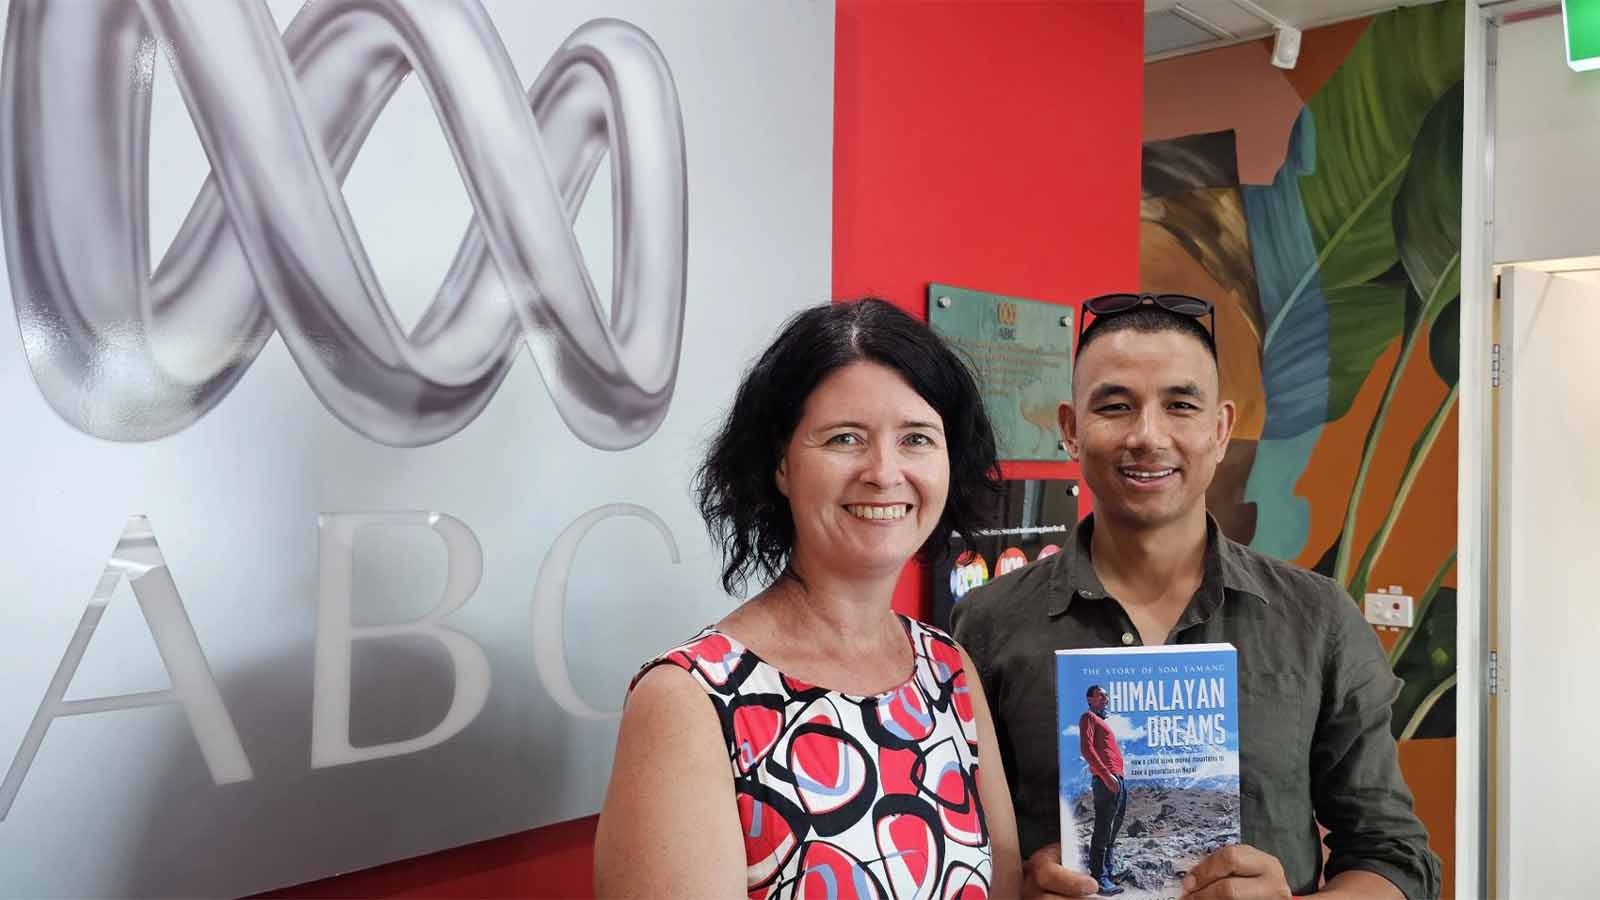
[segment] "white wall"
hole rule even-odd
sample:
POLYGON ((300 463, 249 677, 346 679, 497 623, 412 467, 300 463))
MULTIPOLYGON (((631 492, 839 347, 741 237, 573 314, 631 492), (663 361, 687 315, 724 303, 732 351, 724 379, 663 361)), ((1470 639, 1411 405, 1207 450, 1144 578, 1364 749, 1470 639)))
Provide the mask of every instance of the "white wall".
POLYGON ((1593 713, 1593 679, 1586 676, 1600 632, 1600 617, 1587 564, 1600 531, 1593 514, 1600 502, 1600 473, 1580 462, 1600 455, 1600 415, 1592 411, 1589 388, 1600 375, 1600 358, 1584 338, 1600 327, 1600 289, 1593 276, 1565 277, 1520 268, 1508 269, 1502 284, 1501 489, 1502 541, 1498 645, 1504 666, 1499 720, 1502 773, 1497 824, 1497 896, 1503 900, 1593 896, 1594 890, 1577 885, 1574 874, 1586 869, 1600 850, 1600 839, 1588 824, 1600 796, 1600 784, 1591 761, 1600 726, 1593 713))
POLYGON ((1565 65, 1562 19, 1557 15, 1501 26, 1499 33, 1495 113, 1494 257, 1497 263, 1585 256, 1600 254, 1600 226, 1594 221, 1600 198, 1600 71, 1577 73, 1565 65))
MULTIPOLYGON (((483 63, 525 89, 578 26, 598 16, 631 22, 661 49, 681 108, 687 229, 654 228, 637 240, 612 234, 624 197, 667 197, 678 174, 667 141, 646 144, 658 155, 612 153, 579 207, 573 233, 599 299, 616 286, 672 280, 626 278, 624 244, 683 265, 683 329, 675 391, 661 427, 636 447, 612 451, 584 441, 567 427, 550 389, 561 386, 516 339, 509 371, 477 418, 452 437, 409 449, 381 444, 345 425, 312 392, 278 325, 229 396, 180 432, 141 442, 95 438, 46 402, 31 365, 80 358, 35 341, 13 308, 65 296, 67 289, 26 290, 28 266, 0 261, 0 602, 0 897, 242 896, 594 813, 610 771, 623 692, 639 664, 721 617, 734 602, 718 585, 719 562, 688 492, 694 464, 740 373, 793 311, 830 299, 834 16, 831 1, 490 0, 486 18, 429 33, 461 42, 420 62, 483 63), (186 614, 158 617, 153 630, 170 637, 191 627, 233 726, 208 713, 197 727, 173 704, 54 717, 33 755, 27 736, 98 584, 111 594, 65 700, 164 690, 170 677, 139 604, 175 588, 186 614), (474 593, 444 624, 481 649, 487 667, 460 665, 434 633, 316 642, 317 621, 377 625, 416 619, 438 604, 455 560, 479 572, 474 593), (370 529, 354 546, 320 556, 319 514, 414 510, 452 515, 476 534, 482 566, 419 523, 370 529), (455 690, 488 692, 464 728, 430 747, 411 742, 444 720, 455 690), (236 730, 249 767, 215 770, 197 738, 236 730), (313 755, 314 735, 344 735, 354 747, 405 753, 313 755), (147 517, 155 542, 117 539, 133 515, 147 517), (157 544, 172 580, 148 563, 157 544), (574 524, 595 526, 574 547, 574 524)), ((25 213, 0 201, 0 232, 60 224, 66 239, 27 242, 94 287, 97 312, 70 321, 108 322, 124 335, 143 335, 141 273, 90 264, 103 252, 141 253, 140 241, 94 239, 98 227, 148 221, 152 259, 195 242, 173 237, 211 168, 168 60, 216 59, 224 40, 253 32, 226 19, 233 4, 199 3, 198 57, 128 28, 81 28, 78 19, 119 4, 0 2, 0 24, 15 30, 61 15, 47 42, 7 30, 0 85, 26 90, 42 72, 78 102, 54 104, 37 130, 0 123, 0 147, 105 123, 114 140, 65 142, 78 151, 115 153, 148 136, 150 183, 122 217, 61 211, 117 206, 89 175, 141 169, 77 165, 74 153, 0 154, 0 198, 32 197, 25 213), (88 100, 151 96, 148 135, 139 116, 96 118, 88 100), (66 186, 47 198, 18 172, 29 159, 66 186), (104 63, 125 47, 141 53, 130 66, 104 63)), ((407 326, 432 305, 474 213, 463 172, 484 173, 497 152, 531 152, 513 117, 459 116, 490 135, 453 152, 421 78, 413 72, 383 108, 339 192, 387 304, 407 326)), ((234 331, 178 329, 158 372, 184 373, 245 345, 234 331)), ((299 97, 353 95, 372 57, 361 45, 302 82, 299 97)), ((104 384, 82 400, 168 383, 131 376, 118 349, 132 338, 89 355, 104 384)), ((419 355, 373 354, 331 329, 318 333, 325 356, 380 360, 396 373, 419 355)), ((195 269, 200 309, 215 313, 226 260, 209 253, 195 269)), ((637 110, 661 112, 669 94, 659 86, 606 122, 637 139, 637 110)), ((330 242, 293 262, 299 273, 329 271, 357 256, 330 242)), ((545 324, 527 343, 593 350, 605 340, 545 324)), ((306 126, 284 120, 247 148, 305 146, 306 126)), ((234 232, 303 221, 242 203, 234 232)), ((494 315, 459 318, 478 328, 517 320, 504 291, 484 294, 494 315)), ((335 4, 270 0, 276 27, 335 4)), ((528 165, 519 186, 494 193, 534 205, 544 171, 528 165)), ((247 79, 218 64, 212 82, 271 94, 272 79, 247 79)), ((616 320, 629 341, 665 331, 630 311, 616 320)), ((469 341, 442 340, 427 354, 473 364, 469 341)), ((540 260, 571 261, 516 238, 503 245, 540 260)), ((635 64, 605 70, 612 85, 654 70, 635 64)), ((490 98, 494 92, 440 77, 459 96, 490 98)), ((362 307, 354 290, 330 294, 341 313, 362 307)), ((192 90, 207 115, 238 108, 192 90)), ((473 4, 417 3, 415 11, 472 10, 473 4)), ((258 157, 221 152, 219 172, 258 157)), ((589 67, 640 57, 591 53, 589 67)), ((269 195, 308 181, 275 176, 269 195)), ((571 290, 557 297, 579 311, 588 298, 571 290)), ((36 105, 0 102, 8 114, 36 105)))

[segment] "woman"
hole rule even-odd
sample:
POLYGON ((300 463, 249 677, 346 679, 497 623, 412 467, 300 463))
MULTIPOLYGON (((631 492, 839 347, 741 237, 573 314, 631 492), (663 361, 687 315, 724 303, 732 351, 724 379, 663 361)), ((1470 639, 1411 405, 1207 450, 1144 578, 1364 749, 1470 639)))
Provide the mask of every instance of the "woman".
POLYGON ((1007 897, 1017 894, 1020 872, 1014 819, 985 698, 965 652, 938 630, 893 613, 890 600, 907 559, 948 552, 953 530, 969 541, 986 494, 996 490, 995 439, 970 372, 928 328, 881 300, 808 309, 793 320, 747 375, 696 479, 700 510, 724 553, 723 586, 734 596, 753 578, 767 587, 701 635, 647 664, 631 688, 596 842, 596 890, 600 897, 1007 897))

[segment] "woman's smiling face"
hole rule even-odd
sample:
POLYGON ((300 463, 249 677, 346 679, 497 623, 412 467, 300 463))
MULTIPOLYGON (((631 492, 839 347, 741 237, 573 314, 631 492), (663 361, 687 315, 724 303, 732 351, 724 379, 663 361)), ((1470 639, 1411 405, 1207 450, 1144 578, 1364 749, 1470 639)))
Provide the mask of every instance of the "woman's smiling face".
POLYGON ((943 419, 896 371, 875 362, 855 362, 830 374, 809 396, 776 473, 777 486, 789 502, 795 528, 793 559, 802 576, 817 571, 873 576, 897 573, 923 545, 942 516, 949 487, 949 461, 943 419))

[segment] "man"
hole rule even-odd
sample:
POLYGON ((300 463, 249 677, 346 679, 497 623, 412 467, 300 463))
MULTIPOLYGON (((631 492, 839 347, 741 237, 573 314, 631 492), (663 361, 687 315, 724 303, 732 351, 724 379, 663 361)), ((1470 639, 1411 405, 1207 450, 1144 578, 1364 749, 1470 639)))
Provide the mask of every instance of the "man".
POLYGON ((955 608, 954 634, 970 653, 992 707, 1000 752, 1012 786, 1028 896, 1085 896, 1099 889, 1096 880, 1060 865, 1053 650, 1114 645, 1227 642, 1238 648, 1242 844, 1213 853, 1185 876, 1185 896, 1199 900, 1291 897, 1323 890, 1323 897, 1370 898, 1437 897, 1440 869, 1398 769, 1389 711, 1399 688, 1374 633, 1344 590, 1326 578, 1251 551, 1223 536, 1205 509, 1205 492, 1226 450, 1236 413, 1221 397, 1215 343, 1199 319, 1211 306, 1192 298, 1110 296, 1084 305, 1096 318, 1079 339, 1071 401, 1058 409, 1064 439, 1095 499, 1095 507, 1057 554, 969 593, 955 608), (1326 867, 1318 840, 1318 823, 1328 830, 1326 867))
POLYGON ((1079 719, 1080 752, 1091 773, 1094 810, 1094 823, 1088 859, 1089 875, 1096 879, 1099 895, 1109 897, 1123 892, 1113 881, 1113 853, 1116 840, 1123 823, 1127 802, 1124 786, 1124 764, 1116 737, 1106 722, 1108 695, 1099 685, 1092 685, 1086 693, 1088 709, 1079 719))

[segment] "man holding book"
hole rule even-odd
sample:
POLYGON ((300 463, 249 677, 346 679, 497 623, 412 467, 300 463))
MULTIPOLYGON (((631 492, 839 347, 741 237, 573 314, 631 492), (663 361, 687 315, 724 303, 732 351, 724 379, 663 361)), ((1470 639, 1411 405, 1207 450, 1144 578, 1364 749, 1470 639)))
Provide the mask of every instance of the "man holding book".
POLYGON ((1398 769, 1389 711, 1399 687, 1373 631, 1343 589, 1332 580, 1250 550, 1223 535, 1205 509, 1205 492, 1228 447, 1236 410, 1221 394, 1210 303, 1181 295, 1114 294, 1086 301, 1074 370, 1073 395, 1058 411, 1063 436, 1096 502, 1058 554, 969 592, 954 608, 954 634, 973 659, 994 712, 997 742, 1012 786, 1028 896, 1088 896, 1101 889, 1097 879, 1060 865, 1054 650, 1116 646, 1227 643, 1237 648, 1241 844, 1221 849, 1197 864, 1183 880, 1186 898, 1280 898, 1313 893, 1350 898, 1438 897, 1440 869, 1398 769), (1327 829, 1327 865, 1319 842, 1318 823, 1327 829))

